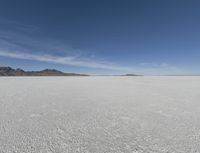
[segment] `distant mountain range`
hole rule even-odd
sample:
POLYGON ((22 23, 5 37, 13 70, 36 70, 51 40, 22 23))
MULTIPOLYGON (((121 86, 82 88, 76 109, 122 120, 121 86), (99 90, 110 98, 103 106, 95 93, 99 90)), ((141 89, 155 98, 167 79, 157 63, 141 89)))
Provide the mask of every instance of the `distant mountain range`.
POLYGON ((53 69, 47 69, 40 71, 25 71, 21 69, 14 69, 10 67, 0 67, 0 76, 89 76, 85 74, 69 73, 64 73, 64 72, 53 69))

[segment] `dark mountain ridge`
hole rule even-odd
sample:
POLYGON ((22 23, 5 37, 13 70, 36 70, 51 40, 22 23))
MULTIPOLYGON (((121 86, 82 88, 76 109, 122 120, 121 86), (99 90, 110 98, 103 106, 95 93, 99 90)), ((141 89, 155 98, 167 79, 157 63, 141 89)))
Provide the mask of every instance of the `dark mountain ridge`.
POLYGON ((65 73, 61 71, 59 71, 55 69, 47 69, 39 71, 24 71, 24 70, 17 68, 19 69, 14 69, 10 67, 0 67, 0 76, 89 76, 85 74, 71 73, 65 73))

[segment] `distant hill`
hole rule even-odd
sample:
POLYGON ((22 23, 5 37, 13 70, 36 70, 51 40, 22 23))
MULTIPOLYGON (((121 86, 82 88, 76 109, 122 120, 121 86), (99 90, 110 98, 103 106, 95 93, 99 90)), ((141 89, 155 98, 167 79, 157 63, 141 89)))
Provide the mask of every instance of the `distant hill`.
POLYGON ((144 75, 132 74, 126 74, 124 75, 122 76, 142 76, 144 75))
POLYGON ((0 76, 89 76, 85 74, 70 73, 66 73, 53 69, 47 69, 40 71, 25 71, 21 69, 14 69, 10 67, 0 67, 0 76))

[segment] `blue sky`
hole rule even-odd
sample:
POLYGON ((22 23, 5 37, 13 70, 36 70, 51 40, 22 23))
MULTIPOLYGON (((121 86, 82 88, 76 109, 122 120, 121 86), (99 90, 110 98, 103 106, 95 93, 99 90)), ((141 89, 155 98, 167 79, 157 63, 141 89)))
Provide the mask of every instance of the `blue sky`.
POLYGON ((200 74, 200 42, 200 1, 196 0, 169 0, 165 1, 159 0, 86 0, 20 0, 2 0, 0 3, 0 66, 11 66, 15 68, 19 67, 28 70, 39 70, 47 68, 53 68, 68 72, 74 72, 94 74, 116 74, 133 73, 157 75, 168 74, 200 74))

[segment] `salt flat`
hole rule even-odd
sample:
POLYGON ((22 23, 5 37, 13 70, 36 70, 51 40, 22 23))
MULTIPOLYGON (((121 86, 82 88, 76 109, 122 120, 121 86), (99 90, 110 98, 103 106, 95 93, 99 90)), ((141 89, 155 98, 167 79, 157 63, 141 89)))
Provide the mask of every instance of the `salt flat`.
POLYGON ((0 77, 0 153, 99 153, 200 153, 200 77, 0 77))

